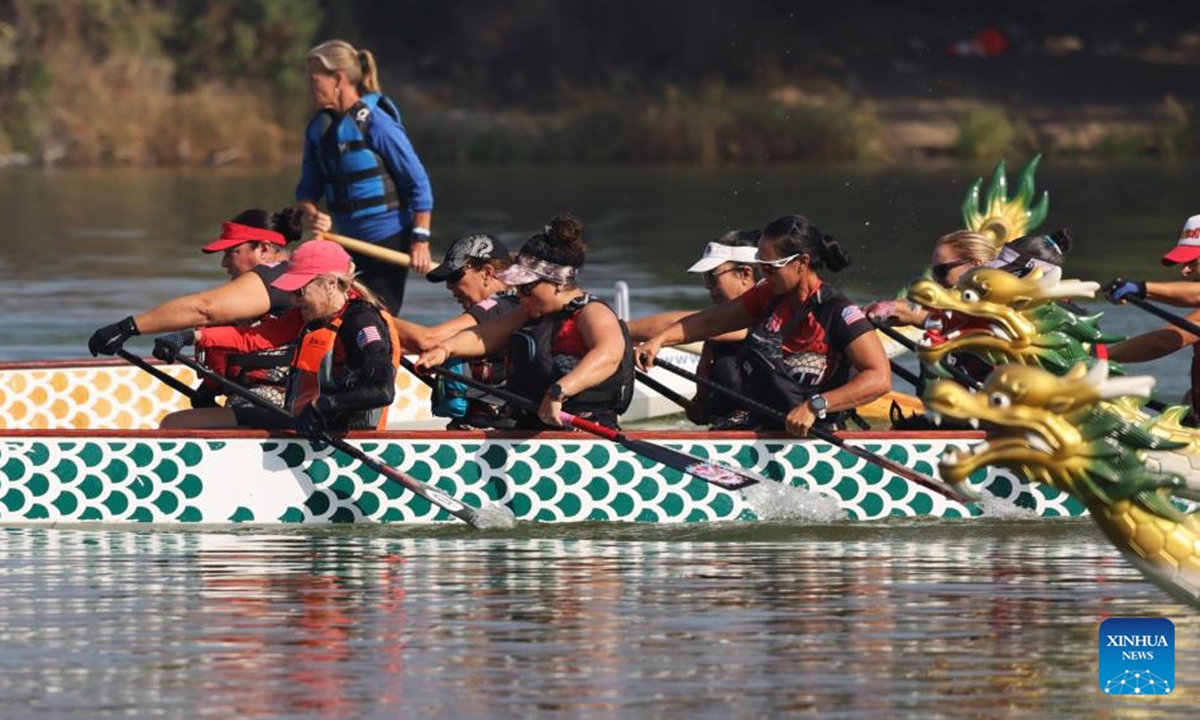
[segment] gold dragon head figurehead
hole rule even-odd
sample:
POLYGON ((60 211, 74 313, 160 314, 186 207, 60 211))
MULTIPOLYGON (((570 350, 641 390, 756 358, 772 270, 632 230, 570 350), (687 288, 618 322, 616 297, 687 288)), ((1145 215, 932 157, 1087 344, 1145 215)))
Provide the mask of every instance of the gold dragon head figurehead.
POLYGON ((1148 377, 1108 377, 1107 363, 1101 360, 1089 371, 1084 363, 1077 364, 1063 377, 1034 366, 1008 365, 998 367, 989 375, 980 391, 972 392, 953 382, 943 380, 930 385, 923 398, 928 412, 936 418, 948 417, 977 423, 988 432, 988 439, 964 454, 952 451, 944 457, 940 468, 943 478, 951 482, 960 482, 977 469, 987 465, 1003 466, 1073 494, 1073 480, 1080 476, 1081 465, 1094 463, 1095 449, 1091 444, 1096 438, 1084 426, 1087 416, 1098 401, 1130 395, 1148 398, 1155 379, 1148 377))
POLYGON ((989 350, 1014 362, 1024 362, 1023 352, 1032 348, 1046 329, 1040 327, 1037 309, 1062 299, 1092 298, 1099 289, 1099 283, 1076 280, 1060 280, 1060 274, 1036 268, 1022 278, 997 268, 981 267, 968 271, 954 288, 947 289, 928 279, 919 279, 909 285, 907 298, 930 311, 930 321, 917 349, 923 362, 937 363, 948 353, 964 350, 980 353, 989 350))

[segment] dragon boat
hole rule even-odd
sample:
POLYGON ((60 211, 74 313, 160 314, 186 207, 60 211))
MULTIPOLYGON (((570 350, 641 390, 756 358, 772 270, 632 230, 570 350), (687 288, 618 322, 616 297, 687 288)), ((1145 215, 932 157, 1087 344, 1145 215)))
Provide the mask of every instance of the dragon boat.
MULTIPOLYGON (((504 505, 521 521, 553 523, 604 521, 660 523, 749 520, 790 517, 813 520, 879 520, 891 517, 969 518, 983 514, 1014 514, 1024 517, 1066 517, 1083 515, 1085 505, 1061 491, 1024 482, 1002 468, 984 468, 968 482, 987 502, 965 505, 866 462, 829 443, 771 434, 669 431, 627 434, 762 477, 758 484, 736 490, 667 467, 605 439, 573 432, 517 433, 426 431, 350 433, 345 440, 366 454, 475 508, 491 503, 504 505)), ((70 430, 6 430, 0 439, 0 523, 341 523, 426 523, 454 521, 454 517, 336 448, 287 433, 248 431, 102 431, 70 430)), ((971 432, 845 432, 845 440, 923 473, 935 472, 939 458, 950 450, 965 452, 984 435, 971 432)))

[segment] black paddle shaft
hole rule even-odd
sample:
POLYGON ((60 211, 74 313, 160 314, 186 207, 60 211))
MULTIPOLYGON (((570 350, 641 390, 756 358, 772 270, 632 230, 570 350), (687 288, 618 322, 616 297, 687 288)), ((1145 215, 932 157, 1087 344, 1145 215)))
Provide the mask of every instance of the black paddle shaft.
MULTIPOLYGON (((735 470, 709 460, 695 457, 682 452, 646 441, 628 437, 624 433, 563 412, 563 417, 574 427, 617 443, 634 453, 648 458, 663 465, 704 480, 727 490, 738 490, 767 480, 759 475, 742 470, 735 470)), ((502 388, 492 386, 467 376, 439 367, 429 369, 450 379, 487 392, 509 404, 529 412, 536 412, 537 404, 532 400, 502 388)), ((405 367, 415 372, 415 367, 409 362, 405 367)))
POLYGON ((131 364, 141 369, 173 389, 194 401, 198 398, 196 391, 179 380, 151 364, 142 358, 122 348, 117 348, 116 354, 131 364))
MULTIPOLYGON (((377 472, 399 483, 414 493, 474 527, 481 527, 479 511, 456 500, 445 493, 419 480, 408 476, 372 457, 342 439, 325 432, 312 434, 311 439, 323 442, 356 459, 377 472)), ((276 415, 294 422, 293 416, 285 410, 242 386, 214 372, 193 359, 181 355, 177 358, 178 362, 193 369, 197 374, 213 380, 229 394, 238 396, 276 415)))
POLYGON ((1187 332, 1200 337, 1200 325, 1197 324, 1183 317, 1170 312, 1149 301, 1137 297, 1127 296, 1124 300, 1166 321, 1187 332))
MULTIPOLYGON (((819 439, 832 444, 868 462, 890 471, 903 478, 923 486, 948 498, 963 503, 970 502, 971 499, 940 480, 925 475, 863 448, 847 444, 841 437, 817 427, 809 428, 809 434, 819 439)), ((786 416, 780 411, 687 370, 660 359, 656 359, 656 365, 692 381, 737 402, 751 411, 778 422, 785 422, 786 416)))

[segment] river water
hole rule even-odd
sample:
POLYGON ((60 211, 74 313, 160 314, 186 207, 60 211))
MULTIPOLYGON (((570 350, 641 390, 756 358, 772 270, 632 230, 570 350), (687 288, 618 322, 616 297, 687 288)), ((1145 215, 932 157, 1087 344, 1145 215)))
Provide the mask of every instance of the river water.
MULTIPOLYGON (((827 717, 1193 715, 1200 674, 1194 614, 1140 579, 1087 520, 679 526, 520 526, 510 531, 482 533, 459 527, 222 530, 64 527, 0 528, 0 716, 119 715, 338 717, 442 714, 454 717, 763 717, 807 711, 827 717), (1098 625, 1115 616, 1172 618, 1177 628, 1176 691, 1164 698, 1103 695, 1097 673, 1098 625)), ((957 226, 964 188, 990 167, 935 168, 435 168, 437 249, 458 233, 487 229, 517 246, 555 211, 570 209, 585 221, 591 249, 582 284, 605 295, 617 279, 630 282, 634 313, 706 304, 704 292, 684 271, 709 239, 727 228, 758 226, 785 212, 804 212, 848 247, 856 264, 832 279, 861 301, 890 295, 925 264, 933 238, 957 226)), ((0 246, 0 360, 83 357, 91 330, 173 296, 222 282, 216 258, 197 252, 226 218, 247 207, 289 203, 293 176, 239 171, 0 171, 0 201, 8 228, 0 246)), ((1115 275, 1168 279, 1176 273, 1157 264, 1190 213, 1200 169, 1180 166, 1053 165, 1039 173, 1038 186, 1052 192, 1049 228, 1067 224, 1078 239, 1066 276, 1105 281, 1115 275)), ((415 280, 405 314, 430 323, 457 312, 445 288, 415 280)), ((1157 325, 1138 310, 1097 304, 1107 329, 1128 335, 1157 325)), ((1183 392, 1186 357, 1149 364, 1168 397, 1183 392)))

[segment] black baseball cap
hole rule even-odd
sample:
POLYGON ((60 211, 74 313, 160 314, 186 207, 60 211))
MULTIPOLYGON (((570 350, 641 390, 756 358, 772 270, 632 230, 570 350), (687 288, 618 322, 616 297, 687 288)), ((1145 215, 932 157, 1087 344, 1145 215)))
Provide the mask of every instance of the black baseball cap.
POLYGON ((511 252, 500 240, 489 234, 477 233, 461 237, 450 245, 441 264, 425 275, 430 282, 444 282, 465 267, 470 259, 488 260, 511 258, 511 252))

